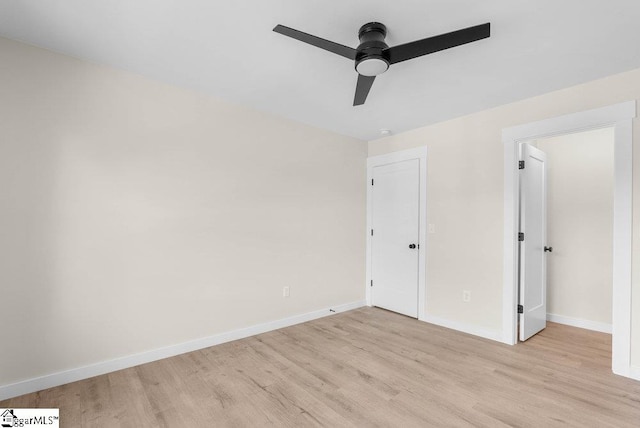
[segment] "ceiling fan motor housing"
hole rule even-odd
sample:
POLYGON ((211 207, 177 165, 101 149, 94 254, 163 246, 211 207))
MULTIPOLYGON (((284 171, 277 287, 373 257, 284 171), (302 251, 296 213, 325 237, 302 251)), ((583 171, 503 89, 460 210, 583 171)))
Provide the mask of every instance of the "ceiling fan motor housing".
POLYGON ((385 51, 389 46, 384 42, 387 32, 385 24, 374 22, 365 24, 361 27, 358 33, 360 44, 357 48, 355 63, 356 71, 360 74, 367 76, 374 76, 383 73, 388 69, 390 61, 388 55, 385 51))

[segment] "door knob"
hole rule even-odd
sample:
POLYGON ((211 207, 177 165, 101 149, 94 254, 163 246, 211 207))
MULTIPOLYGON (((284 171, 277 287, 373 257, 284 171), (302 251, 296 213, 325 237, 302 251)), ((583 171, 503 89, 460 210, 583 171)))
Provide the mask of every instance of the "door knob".
POLYGON ((553 251, 553 247, 549 247, 545 246, 544 248, 544 252, 551 252, 553 251))
POLYGON ((416 248, 416 244, 410 244, 409 247, 410 249, 414 249, 416 248))

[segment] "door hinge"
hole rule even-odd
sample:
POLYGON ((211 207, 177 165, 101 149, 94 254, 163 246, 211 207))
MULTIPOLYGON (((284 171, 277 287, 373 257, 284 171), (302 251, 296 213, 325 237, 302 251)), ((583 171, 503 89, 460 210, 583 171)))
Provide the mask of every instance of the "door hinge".
POLYGON ((373 284, 373 280, 370 281, 370 285, 372 288, 373 284))
POLYGON ((520 232, 518 234, 518 241, 524 241, 525 237, 524 233, 520 232))
POLYGON ((519 169, 525 169, 525 162, 526 161, 523 160, 519 161, 519 169))
POLYGON ((523 305, 519 305, 518 304, 517 309, 518 314, 522 314, 524 310, 523 309, 523 305))
POLYGON ((374 183, 374 179, 371 180, 371 184, 373 187, 374 183))

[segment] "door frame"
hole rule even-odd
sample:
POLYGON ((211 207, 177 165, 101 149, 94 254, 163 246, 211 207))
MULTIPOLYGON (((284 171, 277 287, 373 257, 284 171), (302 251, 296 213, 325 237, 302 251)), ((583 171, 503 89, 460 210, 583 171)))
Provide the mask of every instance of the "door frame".
POLYGON ((615 135, 614 148, 613 272, 612 339, 612 369, 615 374, 631 377, 631 321, 632 221, 632 170, 633 120, 636 116, 636 100, 610 106, 562 116, 504 129, 502 133, 502 139, 504 147, 504 264, 502 317, 503 321, 503 342, 512 345, 517 344, 517 305, 518 269, 517 265, 518 249, 519 188, 518 147, 520 142, 607 127, 613 127, 615 135))
POLYGON ((371 236, 373 207, 373 188, 372 184, 373 174, 373 168, 387 164, 415 159, 419 160, 419 237, 418 260, 418 320, 424 320, 426 313, 426 255, 427 245, 426 241, 427 219, 426 215, 427 211, 426 199, 427 195, 427 146, 379 155, 367 158, 367 199, 366 242, 366 305, 372 306, 371 274, 372 270, 371 236))

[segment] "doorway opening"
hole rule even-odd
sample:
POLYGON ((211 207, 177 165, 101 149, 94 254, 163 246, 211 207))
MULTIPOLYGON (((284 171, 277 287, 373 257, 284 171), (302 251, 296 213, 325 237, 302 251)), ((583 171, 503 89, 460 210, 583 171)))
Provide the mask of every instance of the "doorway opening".
POLYGON ((520 167, 520 233, 524 232, 519 248, 519 304, 523 310, 519 317, 519 340, 523 341, 545 328, 548 321, 611 334, 613 258, 613 159, 614 127, 606 127, 593 130, 539 139, 520 143, 520 159, 525 161, 520 167), (536 296, 543 300, 540 305, 534 304, 536 296), (539 212, 542 218, 535 218, 539 212))
POLYGON ((608 127, 614 128, 614 173, 612 249, 613 257, 612 270, 613 274, 612 313, 612 368, 614 373, 631 378, 631 275, 632 199, 631 189, 632 179, 632 120, 636 115, 635 100, 624 103, 527 124, 503 130, 504 156, 504 271, 503 294, 503 343, 517 344, 518 300, 518 272, 520 202, 519 145, 523 142, 608 127))

